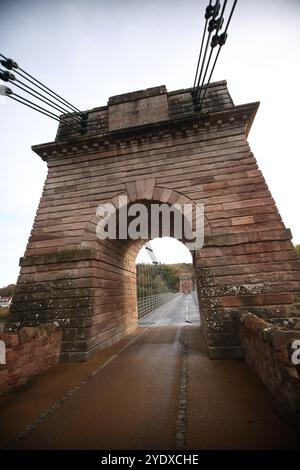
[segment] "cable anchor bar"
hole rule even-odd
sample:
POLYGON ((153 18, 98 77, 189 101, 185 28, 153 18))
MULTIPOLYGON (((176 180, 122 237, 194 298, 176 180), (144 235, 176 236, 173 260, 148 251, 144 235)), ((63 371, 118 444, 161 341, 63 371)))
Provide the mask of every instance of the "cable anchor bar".
POLYGON ((208 32, 210 33, 214 31, 214 30, 218 30, 222 29, 223 24, 224 22, 224 18, 222 17, 220 17, 216 19, 212 19, 209 21, 208 28, 208 32))
POLYGON ((207 19, 207 20, 213 16, 215 16, 215 17, 219 14, 220 8, 220 3, 217 3, 214 5, 209 4, 206 8, 205 15, 205 19, 207 19))
POLYGON ((226 32, 225 32, 220 35, 217 34, 212 37, 211 43, 211 47, 214 48, 219 45, 221 47, 225 44, 228 36, 226 32))
POLYGON ((11 80, 15 80, 16 79, 15 75, 8 71, 0 70, 0 79, 5 82, 7 82, 11 80))
POLYGON ((9 58, 8 59, 2 60, 0 61, 1 65, 5 67, 6 69, 10 70, 14 69, 18 69, 19 67, 18 65, 13 59, 9 58))

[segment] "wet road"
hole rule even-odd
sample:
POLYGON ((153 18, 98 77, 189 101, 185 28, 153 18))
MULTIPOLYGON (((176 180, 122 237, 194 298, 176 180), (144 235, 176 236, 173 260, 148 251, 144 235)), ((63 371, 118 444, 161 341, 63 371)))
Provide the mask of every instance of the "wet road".
POLYGON ((293 448, 297 446, 299 439, 290 427, 281 422, 273 410, 271 400, 264 387, 242 361, 209 360, 206 353, 200 327, 198 310, 191 295, 180 295, 169 303, 143 318, 135 333, 103 352, 87 363, 75 364, 59 364, 41 376, 26 389, 0 399, 1 447, 24 449, 231 449, 293 448))

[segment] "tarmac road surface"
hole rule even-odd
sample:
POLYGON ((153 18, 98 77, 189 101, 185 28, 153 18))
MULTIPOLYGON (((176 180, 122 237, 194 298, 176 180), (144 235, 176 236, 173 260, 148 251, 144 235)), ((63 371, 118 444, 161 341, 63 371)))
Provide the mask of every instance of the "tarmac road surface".
POLYGON ((294 430, 280 420, 273 410, 271 399, 263 385, 242 360, 210 360, 207 356, 199 319, 198 309, 191 295, 182 294, 143 318, 138 329, 128 337, 104 351, 87 363, 59 364, 44 373, 25 389, 0 398, 0 446, 6 448, 29 449, 213 449, 261 449, 296 448, 299 444, 299 439, 294 430))

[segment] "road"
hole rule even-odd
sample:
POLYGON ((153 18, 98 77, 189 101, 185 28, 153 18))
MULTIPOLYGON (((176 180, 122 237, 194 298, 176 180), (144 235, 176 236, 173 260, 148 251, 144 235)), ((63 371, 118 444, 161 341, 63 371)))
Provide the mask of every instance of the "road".
POLYGON ((169 303, 143 318, 138 329, 130 336, 104 351, 87 363, 59 364, 43 374, 24 390, 13 393, 0 399, 0 446, 5 448, 26 449, 252 449, 295 448, 299 443, 299 436, 286 424, 280 421, 273 409, 271 400, 263 385, 242 361, 226 360, 208 360, 201 331, 198 309, 191 295, 179 295, 169 303))

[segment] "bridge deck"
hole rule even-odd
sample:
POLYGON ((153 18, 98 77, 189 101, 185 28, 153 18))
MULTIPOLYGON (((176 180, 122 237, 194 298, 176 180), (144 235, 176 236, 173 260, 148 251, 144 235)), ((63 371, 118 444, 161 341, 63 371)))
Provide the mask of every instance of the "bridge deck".
POLYGON ((157 449, 188 448, 192 449, 295 448, 298 440, 291 427, 281 422, 273 410, 271 400, 264 387, 243 362, 230 360, 209 360, 204 347, 197 309, 191 295, 182 295, 141 320, 140 326, 134 334, 103 352, 87 363, 59 364, 38 378, 26 389, 2 398, 0 402, 0 446, 27 449, 105 449, 157 449))

